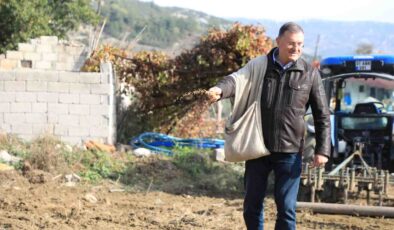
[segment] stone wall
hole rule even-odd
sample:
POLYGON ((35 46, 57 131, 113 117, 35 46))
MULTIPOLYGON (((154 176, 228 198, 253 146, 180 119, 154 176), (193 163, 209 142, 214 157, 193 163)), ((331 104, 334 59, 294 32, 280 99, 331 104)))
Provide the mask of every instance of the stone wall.
MULTIPOLYGON (((80 144, 86 140, 97 140, 112 144, 115 140, 115 111, 113 73, 111 64, 106 63, 101 65, 102 73, 90 73, 41 70, 27 69, 0 70, 0 132, 12 133, 29 140, 43 133, 53 134, 66 142, 73 144, 80 144)), ((20 53, 12 53, 16 56, 26 57, 24 51, 17 51, 20 53)), ((37 67, 40 62, 35 62, 37 67)))
POLYGON ((51 70, 74 71, 79 71, 81 67, 82 67, 87 56, 87 51, 84 45, 80 44, 74 44, 66 41, 60 40, 60 42, 56 36, 41 36, 40 38, 32 39, 27 43, 18 43, 18 50, 12 51, 7 51, 4 55, 0 55, 0 69, 7 69, 9 70, 18 68, 22 68, 42 70, 51 70))

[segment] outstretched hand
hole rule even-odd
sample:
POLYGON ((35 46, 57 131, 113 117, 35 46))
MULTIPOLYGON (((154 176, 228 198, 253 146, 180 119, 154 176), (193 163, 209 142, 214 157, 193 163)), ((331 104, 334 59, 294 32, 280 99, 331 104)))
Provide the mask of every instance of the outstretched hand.
POLYGON ((217 101, 221 98, 222 90, 218 87, 215 86, 211 88, 207 91, 208 98, 209 96, 209 101, 212 103, 217 101))

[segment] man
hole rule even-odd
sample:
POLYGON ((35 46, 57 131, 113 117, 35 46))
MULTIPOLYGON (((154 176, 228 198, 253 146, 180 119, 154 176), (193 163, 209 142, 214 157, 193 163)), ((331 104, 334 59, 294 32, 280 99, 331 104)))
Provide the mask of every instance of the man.
MULTIPOLYGON (((304 116, 307 108, 311 106, 315 124, 316 136, 316 145, 313 166, 321 167, 327 162, 330 152, 330 128, 329 111, 324 90, 318 70, 314 68, 300 57, 302 53, 304 42, 304 31, 297 23, 289 22, 282 26, 276 39, 277 47, 271 50, 264 60, 267 67, 264 76, 258 76, 264 78, 261 96, 261 111, 264 143, 271 154, 260 158, 246 161, 244 181, 245 185, 244 216, 245 223, 248 229, 263 229, 264 216, 263 211, 263 203, 267 186, 267 179, 270 172, 274 170, 275 182, 274 193, 277 210, 276 230, 295 229, 296 223, 296 215, 295 210, 301 172, 301 162, 304 139, 304 116)), ((245 68, 224 78, 214 87, 209 89, 209 95, 213 101, 234 96, 235 88, 235 79, 238 74, 244 74, 248 70, 250 75, 258 74, 258 71, 249 71, 253 68, 245 68)))

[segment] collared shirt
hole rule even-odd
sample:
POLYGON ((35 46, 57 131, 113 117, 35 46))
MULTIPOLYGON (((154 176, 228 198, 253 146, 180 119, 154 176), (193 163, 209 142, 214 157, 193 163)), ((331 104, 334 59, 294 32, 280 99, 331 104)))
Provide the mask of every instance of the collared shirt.
POLYGON ((281 66, 283 71, 287 70, 289 68, 294 65, 295 62, 290 62, 285 65, 282 64, 279 60, 278 58, 277 60, 279 53, 278 54, 279 50, 277 47, 274 51, 273 56, 272 54, 274 63, 278 63, 281 66))

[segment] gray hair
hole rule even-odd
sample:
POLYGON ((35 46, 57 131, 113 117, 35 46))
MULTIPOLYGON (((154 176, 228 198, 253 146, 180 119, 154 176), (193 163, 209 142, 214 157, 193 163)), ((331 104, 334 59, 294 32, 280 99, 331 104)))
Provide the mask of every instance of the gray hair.
POLYGON ((280 37, 287 31, 288 31, 292 33, 297 33, 301 32, 304 33, 304 32, 301 26, 293 22, 288 22, 284 24, 280 28, 278 37, 280 37))

